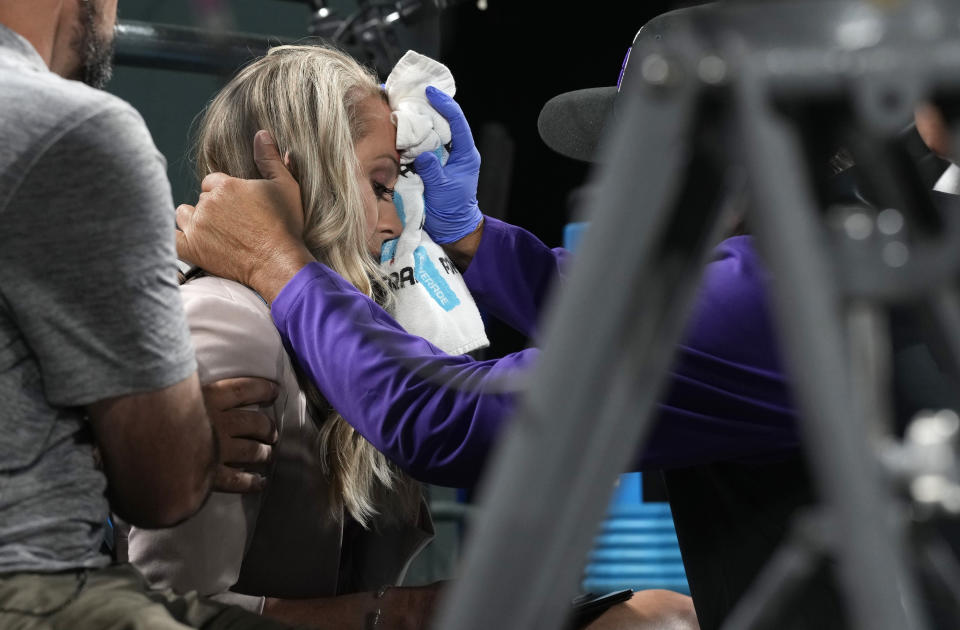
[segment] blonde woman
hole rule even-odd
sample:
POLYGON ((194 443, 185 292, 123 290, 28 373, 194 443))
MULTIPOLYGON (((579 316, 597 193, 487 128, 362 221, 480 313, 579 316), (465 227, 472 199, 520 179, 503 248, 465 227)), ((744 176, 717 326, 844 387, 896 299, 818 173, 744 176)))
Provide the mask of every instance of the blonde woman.
MULTIPOLYGON (((263 492, 245 495, 215 493, 197 515, 171 530, 131 530, 129 557, 153 585, 191 591, 295 623, 342 628, 363 628, 373 620, 385 627, 418 628, 432 606, 435 588, 382 589, 400 582, 412 557, 431 540, 434 530, 418 485, 345 423, 313 386, 300 378, 272 322, 269 308, 255 291, 233 281, 202 275, 188 280, 181 289, 203 383, 239 376, 259 376, 279 383, 279 394, 269 410, 279 433, 263 492)), ((342 52, 320 47, 279 47, 241 71, 209 105, 199 126, 197 166, 201 176, 218 171, 241 177, 255 177, 258 171, 248 147, 257 129, 269 130, 299 181, 305 221, 304 238, 312 253, 369 296, 390 296, 379 280, 375 259, 384 240, 398 237, 401 226, 391 197, 400 171, 389 107, 375 77, 342 52)))

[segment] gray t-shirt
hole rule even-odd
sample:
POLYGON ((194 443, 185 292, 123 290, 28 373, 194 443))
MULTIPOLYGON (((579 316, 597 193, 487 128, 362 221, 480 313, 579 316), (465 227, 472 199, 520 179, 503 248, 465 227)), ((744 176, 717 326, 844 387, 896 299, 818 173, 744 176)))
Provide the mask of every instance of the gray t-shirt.
POLYGON ((84 416, 84 406, 106 398, 163 388, 185 379, 196 368, 176 281, 173 204, 162 158, 137 112, 122 100, 51 73, 27 41, 0 24, 0 230, 0 554, 0 573, 19 571, 45 572, 106 565, 108 558, 100 551, 108 509, 104 494, 106 479, 95 467, 90 427, 84 416))

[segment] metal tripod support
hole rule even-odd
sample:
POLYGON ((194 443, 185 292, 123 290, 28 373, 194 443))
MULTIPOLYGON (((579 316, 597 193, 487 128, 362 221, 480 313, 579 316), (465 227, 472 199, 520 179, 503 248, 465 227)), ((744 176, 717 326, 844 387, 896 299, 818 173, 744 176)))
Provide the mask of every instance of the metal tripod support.
MULTIPOLYGON (((670 37, 634 48, 617 107, 618 121, 606 138, 596 191, 584 214, 592 223, 564 289, 555 299, 545 325, 544 349, 529 389, 490 464, 459 580, 451 589, 434 626, 446 630, 559 629, 616 475, 625 470, 654 422, 656 405, 710 248, 721 238, 728 199, 747 198, 749 226, 772 276, 771 295, 782 348, 801 417, 799 430, 809 452, 830 535, 810 535, 817 544, 784 548, 768 569, 781 578, 802 579, 825 545, 837 561, 838 575, 853 627, 863 630, 922 630, 928 626, 910 559, 903 508, 877 457, 878 436, 888 430, 882 323, 887 303, 929 295, 955 365, 960 365, 954 281, 960 268, 959 224, 918 182, 894 139, 924 94, 950 105, 960 101, 960 12, 934 2, 914 3, 892 13, 857 2, 742 3, 689 12, 672 23, 670 37), (879 239, 853 239, 834 209, 823 207, 809 147, 833 132, 852 142, 853 156, 869 165, 868 181, 904 220, 901 249, 879 239), (812 111, 847 117, 829 125, 812 111)), ((742 630, 776 618, 757 601, 787 602, 776 594, 785 584, 761 584, 730 619, 727 629, 742 630)))

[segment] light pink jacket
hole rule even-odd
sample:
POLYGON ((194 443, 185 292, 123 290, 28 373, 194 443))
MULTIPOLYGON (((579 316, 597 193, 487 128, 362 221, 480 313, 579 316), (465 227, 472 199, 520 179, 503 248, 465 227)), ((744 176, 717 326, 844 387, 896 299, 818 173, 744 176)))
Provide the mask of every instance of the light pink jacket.
POLYGON ((322 469, 317 444, 319 434, 307 411, 306 399, 298 385, 293 366, 272 321, 269 308, 257 294, 241 284, 215 277, 200 277, 182 286, 181 291, 197 357, 200 381, 204 384, 226 378, 251 375, 272 380, 280 384, 280 395, 265 411, 276 423, 279 433, 265 491, 246 495, 213 493, 199 513, 172 529, 129 531, 129 559, 154 587, 171 587, 178 592, 192 591, 260 613, 264 597, 307 598, 374 589, 401 581, 413 557, 433 538, 434 529, 426 503, 422 501, 419 522, 412 526, 375 520, 372 531, 364 530, 347 518, 348 526, 333 517, 329 503, 329 482, 322 469))

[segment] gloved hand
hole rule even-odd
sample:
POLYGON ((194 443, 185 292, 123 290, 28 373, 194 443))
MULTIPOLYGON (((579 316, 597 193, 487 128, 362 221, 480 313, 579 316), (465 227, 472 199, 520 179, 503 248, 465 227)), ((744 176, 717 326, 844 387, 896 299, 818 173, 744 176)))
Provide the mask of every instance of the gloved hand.
POLYGON ((442 166, 436 155, 428 152, 423 153, 414 160, 414 166, 424 185, 425 216, 424 229, 437 244, 445 244, 459 240, 475 231, 483 218, 476 198, 480 163, 480 155, 475 146, 471 131, 460 107, 449 95, 429 85, 426 89, 426 97, 431 104, 451 125, 452 148, 446 165, 442 166))

